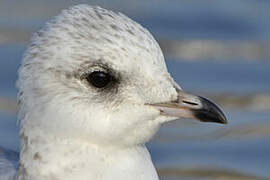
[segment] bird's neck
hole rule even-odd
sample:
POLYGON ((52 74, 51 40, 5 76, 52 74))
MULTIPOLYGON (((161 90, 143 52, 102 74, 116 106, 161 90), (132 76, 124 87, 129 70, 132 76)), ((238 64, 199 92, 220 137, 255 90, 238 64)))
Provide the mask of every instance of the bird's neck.
POLYGON ((20 180, 36 180, 59 179, 72 180, 76 179, 85 180, 93 179, 98 180, 116 179, 121 180, 127 179, 132 180, 144 179, 153 180, 157 180, 158 178, 156 171, 153 165, 148 151, 144 145, 139 145, 127 147, 123 147, 103 146, 82 141, 75 139, 62 139, 54 138, 50 139, 34 138, 22 137, 22 147, 20 157, 20 164, 17 179, 20 180))

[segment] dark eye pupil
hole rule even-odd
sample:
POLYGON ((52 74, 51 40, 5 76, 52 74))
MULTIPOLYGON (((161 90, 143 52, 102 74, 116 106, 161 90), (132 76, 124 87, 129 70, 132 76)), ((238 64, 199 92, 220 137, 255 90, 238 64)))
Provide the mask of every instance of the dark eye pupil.
POLYGON ((110 83, 112 78, 111 77, 108 73, 103 72, 99 71, 96 71, 92 73, 87 77, 87 81, 90 83, 94 86, 98 88, 100 88, 104 87, 110 83))

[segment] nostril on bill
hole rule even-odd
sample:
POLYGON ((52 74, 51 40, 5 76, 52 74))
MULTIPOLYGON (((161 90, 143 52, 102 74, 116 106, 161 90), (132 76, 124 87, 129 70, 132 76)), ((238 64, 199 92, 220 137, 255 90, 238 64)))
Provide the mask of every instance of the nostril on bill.
POLYGON ((194 102, 191 102, 183 100, 182 102, 186 104, 193 105, 200 105, 194 102))

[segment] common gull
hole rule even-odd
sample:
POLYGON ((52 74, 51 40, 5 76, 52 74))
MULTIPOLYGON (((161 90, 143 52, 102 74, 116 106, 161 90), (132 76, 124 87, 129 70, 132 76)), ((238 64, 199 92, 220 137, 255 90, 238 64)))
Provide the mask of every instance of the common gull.
POLYGON ((220 109, 215 104, 204 98, 186 93, 174 82, 167 70, 162 52, 158 44, 149 32, 140 25, 121 13, 87 5, 77 5, 63 11, 34 35, 29 46, 24 55, 19 72, 19 77, 17 82, 19 111, 21 149, 19 158, 13 160, 4 150, 0 155, 0 179, 35 180, 112 180, 157 180, 158 176, 154 167, 149 153, 145 145, 154 135, 163 123, 181 118, 194 118, 204 122, 226 123, 226 118, 220 109), (18 169, 15 165, 19 160, 18 169))

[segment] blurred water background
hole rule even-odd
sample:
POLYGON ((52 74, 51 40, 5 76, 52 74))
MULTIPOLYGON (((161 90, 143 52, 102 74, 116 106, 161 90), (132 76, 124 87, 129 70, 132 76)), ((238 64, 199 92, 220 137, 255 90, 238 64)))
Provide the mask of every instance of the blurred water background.
POLYGON ((18 128, 16 124, 16 94, 15 83, 17 76, 17 69, 20 63, 23 52, 32 33, 39 29, 48 19, 59 13, 61 9, 80 3, 96 5, 122 12, 149 29, 160 43, 167 61, 168 68, 173 77, 186 91, 206 96, 211 98, 223 107, 228 117, 229 124, 225 126, 213 124, 204 124, 189 120, 181 120, 170 123, 164 126, 153 140, 148 144, 153 160, 162 180, 184 179, 189 180, 207 180, 212 179, 227 180, 270 179, 270 81, 270 0, 206 0, 202 1, 192 0, 150 0, 146 1, 140 0, 110 0, 91 1, 59 0, 0 0, 0 123, 0 146, 16 151, 19 150, 18 128))

